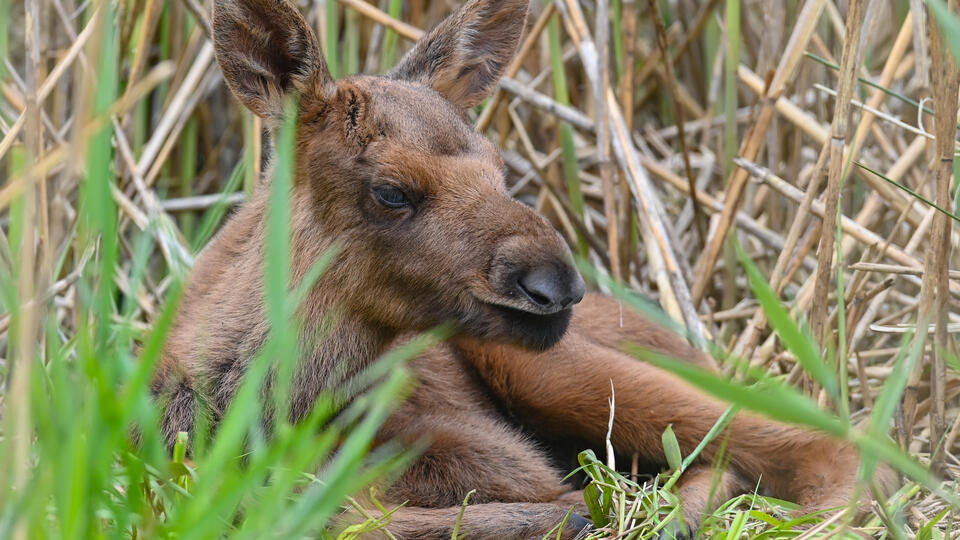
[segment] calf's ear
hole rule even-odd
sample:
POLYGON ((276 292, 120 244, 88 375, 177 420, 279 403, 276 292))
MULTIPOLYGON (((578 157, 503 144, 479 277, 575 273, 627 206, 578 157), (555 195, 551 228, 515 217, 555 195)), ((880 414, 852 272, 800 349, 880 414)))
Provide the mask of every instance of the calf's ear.
POLYGON ((470 0, 420 40, 387 75, 393 78, 421 83, 431 87, 463 110, 473 107, 490 95, 516 52, 525 23, 528 9, 528 0, 470 0))
POLYGON ((294 92, 302 95, 311 94, 322 97, 332 89, 333 81, 315 35, 296 7, 288 0, 215 0, 213 15, 214 44, 217 60, 234 95, 249 109, 262 118, 273 121, 282 119, 285 97, 294 92))

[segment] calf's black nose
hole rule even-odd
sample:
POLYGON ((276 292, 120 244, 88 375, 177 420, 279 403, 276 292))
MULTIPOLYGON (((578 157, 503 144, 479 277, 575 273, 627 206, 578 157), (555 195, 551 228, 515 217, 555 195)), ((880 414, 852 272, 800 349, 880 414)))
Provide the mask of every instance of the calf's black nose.
POLYGON ((538 308, 549 313, 557 312, 579 302, 585 294, 585 284, 581 276, 573 268, 566 265, 552 264, 536 267, 522 274, 518 279, 517 286, 523 296, 538 308))

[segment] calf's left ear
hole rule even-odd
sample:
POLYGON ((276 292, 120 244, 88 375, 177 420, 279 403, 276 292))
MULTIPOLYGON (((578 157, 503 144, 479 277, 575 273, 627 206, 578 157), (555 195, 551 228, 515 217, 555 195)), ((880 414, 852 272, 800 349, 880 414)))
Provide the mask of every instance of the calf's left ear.
POLYGON ((528 9, 528 0, 470 0, 417 42, 389 74, 391 78, 422 83, 431 87, 463 110, 473 107, 490 95, 515 53, 524 28, 528 9))

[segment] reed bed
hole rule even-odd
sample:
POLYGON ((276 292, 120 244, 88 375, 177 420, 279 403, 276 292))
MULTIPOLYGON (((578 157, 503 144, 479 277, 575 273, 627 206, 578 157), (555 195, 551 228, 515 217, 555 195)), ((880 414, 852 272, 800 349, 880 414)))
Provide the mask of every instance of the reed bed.
MULTIPOLYGON (((863 516, 840 512, 824 522, 787 518, 788 503, 748 495, 729 502, 704 521, 706 536, 956 538, 960 436, 960 249, 960 182, 954 179, 960 30, 956 0, 724 0, 534 0, 522 44, 496 94, 468 117, 502 149, 510 192, 551 219, 579 256, 594 286, 633 300, 633 292, 647 298, 694 342, 721 357, 725 378, 691 381, 718 395, 729 383, 735 408, 763 405, 764 413, 845 436, 903 472, 903 488, 863 516), (808 414, 783 409, 793 398, 816 405, 808 414)), ((342 471, 350 485, 289 481, 285 511, 257 513, 243 491, 273 494, 255 482, 226 484, 241 492, 234 500, 256 527, 222 521, 232 510, 218 508, 209 519, 181 499, 213 500, 190 465, 120 444, 126 423, 151 418, 144 379, 126 402, 114 396, 154 349, 191 262, 232 208, 250 196, 271 153, 270 135, 230 97, 212 54, 209 0, 24 0, 0 0, 0 261, 3 295, 0 312, 3 436, 0 446, 0 537, 100 537, 184 534, 192 538, 269 531, 271 520, 295 515, 305 488, 330 511, 374 476, 405 461, 402 453, 342 471), (57 398, 79 402, 90 417, 71 428, 71 406, 57 398), (118 486, 143 490, 135 506, 118 486), (171 515, 204 528, 179 530, 171 515), (96 433, 109 435, 100 447, 89 443, 96 433), (101 493, 84 503, 77 494, 101 493), (97 481, 81 481, 94 468, 97 481), (102 428, 112 418, 120 427, 102 428)), ((421 34, 457 4, 434 0, 306 0, 298 3, 319 35, 334 76, 386 72, 421 34)), ((630 475, 631 465, 584 453, 584 469, 594 481, 596 537, 647 538, 666 528, 675 515, 669 488, 686 455, 665 475, 647 480, 630 475)), ((307 435, 290 428, 286 450, 304 447, 307 435)), ((378 395, 388 402, 402 392, 391 386, 378 395)), ((323 528, 322 518, 291 530, 323 528)))

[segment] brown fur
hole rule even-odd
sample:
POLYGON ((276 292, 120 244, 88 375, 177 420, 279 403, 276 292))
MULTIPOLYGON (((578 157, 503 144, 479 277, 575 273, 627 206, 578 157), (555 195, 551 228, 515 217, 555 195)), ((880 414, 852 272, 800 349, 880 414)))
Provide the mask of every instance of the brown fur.
MULTIPOLYGON (((567 246, 542 218, 506 195, 498 150, 463 120, 462 113, 490 93, 516 48, 526 16, 526 0, 471 0, 421 41, 387 77, 356 76, 333 82, 311 29, 288 0, 216 0, 214 15, 216 56, 237 98, 274 127, 282 117, 284 96, 299 96, 296 169, 292 195, 292 258, 295 283, 330 246, 339 245, 340 256, 309 294, 302 310, 302 355, 291 399, 291 416, 302 418, 322 390, 358 371, 409 333, 453 321, 459 330, 457 338, 412 362, 420 386, 382 428, 379 439, 429 445, 419 459, 388 488, 386 502, 409 504, 394 515, 390 529, 401 538, 448 538, 465 494, 476 488, 461 528, 473 538, 541 538, 574 507, 583 510, 581 495, 564 484, 553 448, 603 447, 611 380, 617 397, 612 443, 623 454, 639 453, 645 462, 662 466, 661 432, 671 424, 686 455, 705 435, 726 407, 664 372, 620 353, 623 343, 632 342, 713 369, 713 361, 677 337, 601 295, 588 294, 575 310, 544 305, 520 292, 518 281, 535 269, 549 268, 552 281, 574 301, 582 294, 582 282, 571 265, 567 246), (394 209, 377 198, 386 185, 402 191, 407 204, 394 209)), ((266 189, 262 189, 233 217, 198 259, 152 389, 166 406, 163 428, 168 441, 194 425, 196 414, 209 414, 215 426, 267 335, 262 283, 266 189)), ((764 491, 798 502, 807 510, 843 505, 853 490, 858 459, 853 448, 826 437, 741 413, 725 431, 726 455, 730 462, 714 499, 728 497, 760 485, 764 491)), ((678 485, 690 526, 711 506, 712 464, 719 447, 712 443, 678 485)), ((569 539, 585 521, 575 515, 563 535, 569 539)), ((891 474, 884 468, 880 479, 889 484, 891 474)))

